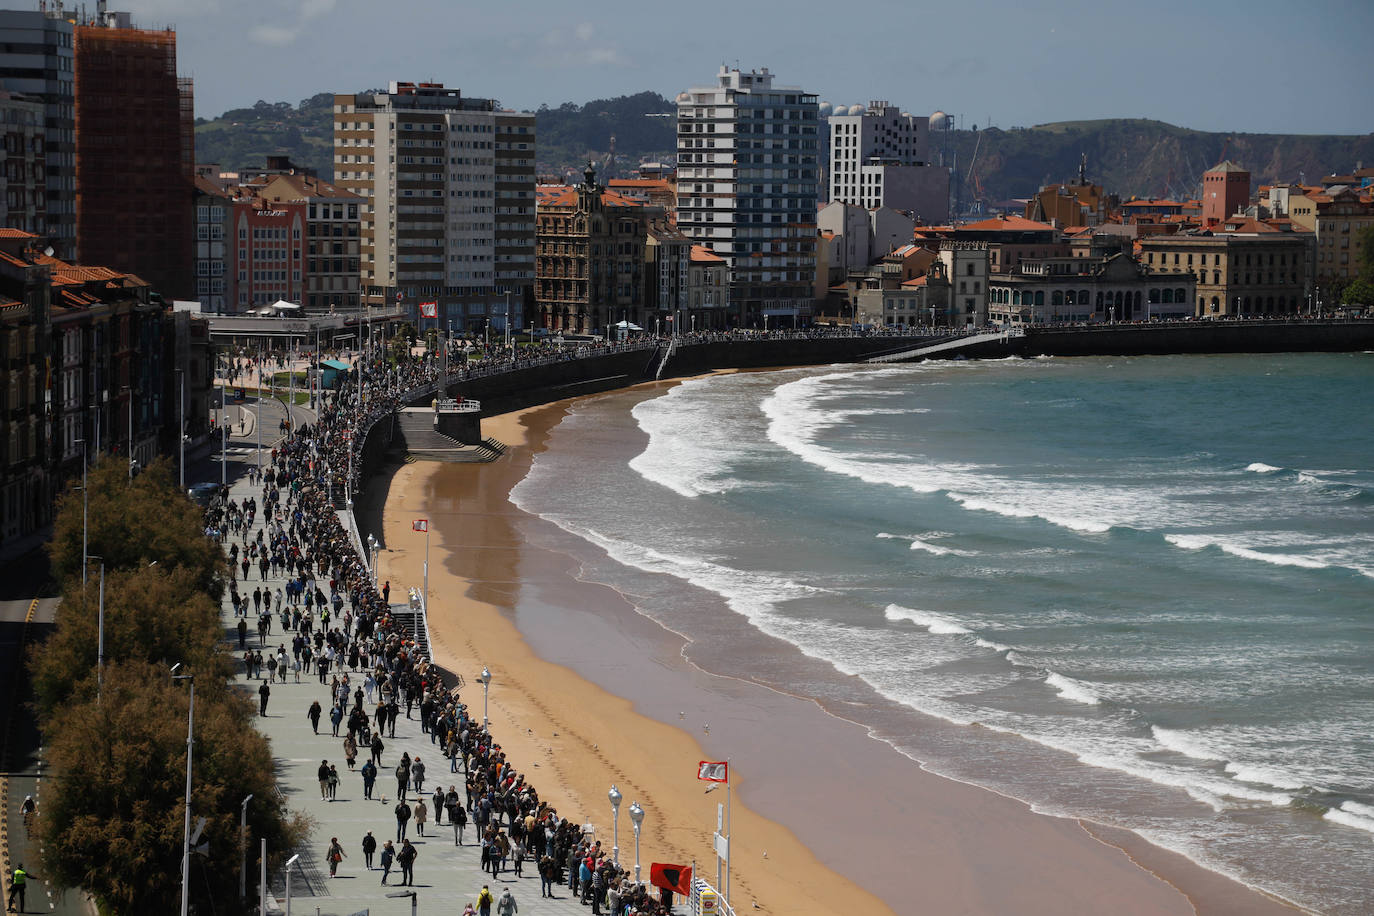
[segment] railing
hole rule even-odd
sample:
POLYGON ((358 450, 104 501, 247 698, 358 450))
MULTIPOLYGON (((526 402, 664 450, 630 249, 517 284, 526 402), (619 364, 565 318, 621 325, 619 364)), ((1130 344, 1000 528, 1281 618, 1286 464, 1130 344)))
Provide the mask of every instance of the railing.
POLYGON ((694 916, 735 916, 735 912, 722 895, 705 880, 694 877, 691 886, 692 892, 688 901, 690 913, 694 916))

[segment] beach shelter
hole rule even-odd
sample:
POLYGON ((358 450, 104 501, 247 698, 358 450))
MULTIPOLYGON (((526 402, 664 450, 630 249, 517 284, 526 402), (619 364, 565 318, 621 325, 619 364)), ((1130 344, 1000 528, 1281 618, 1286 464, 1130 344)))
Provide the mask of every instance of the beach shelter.
POLYGON ((627 320, 623 320, 611 326, 615 329, 615 336, 622 341, 628 337, 629 332, 642 332, 643 328, 627 320))
POLYGON ((320 364, 322 388, 334 388, 341 373, 349 372, 351 367, 346 363, 335 360, 323 360, 320 364))

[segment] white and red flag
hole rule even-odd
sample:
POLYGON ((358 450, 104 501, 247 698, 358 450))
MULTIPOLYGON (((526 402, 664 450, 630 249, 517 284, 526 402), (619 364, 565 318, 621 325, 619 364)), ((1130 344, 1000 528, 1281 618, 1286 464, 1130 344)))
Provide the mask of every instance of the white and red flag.
POLYGON ((420 302, 420 311, 421 317, 432 318, 437 318, 437 301, 420 302))
POLYGON ((417 519, 413 521, 413 531, 421 531, 428 532, 428 519, 417 519))
POLYGON ((717 782, 728 782, 728 762, 699 761, 698 780, 717 782))

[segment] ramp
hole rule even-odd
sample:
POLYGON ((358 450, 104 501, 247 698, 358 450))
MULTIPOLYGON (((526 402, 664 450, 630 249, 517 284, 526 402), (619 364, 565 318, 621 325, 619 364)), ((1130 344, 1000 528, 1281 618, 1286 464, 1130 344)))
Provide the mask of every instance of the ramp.
POLYGON ((867 363, 886 363, 904 361, 938 353, 952 351, 992 342, 1005 342, 1013 338, 1023 336, 1025 331, 1018 329, 1008 329, 991 332, 985 332, 953 338, 934 344, 869 358, 867 363))

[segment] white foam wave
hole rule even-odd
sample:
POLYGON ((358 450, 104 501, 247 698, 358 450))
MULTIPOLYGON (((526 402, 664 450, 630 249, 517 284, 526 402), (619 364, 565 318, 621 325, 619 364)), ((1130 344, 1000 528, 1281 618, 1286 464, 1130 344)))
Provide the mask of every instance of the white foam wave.
POLYGON ((912 609, 893 604, 885 607, 885 618, 891 622, 908 621, 924 628, 934 635, 957 635, 971 633, 968 629, 949 617, 934 612, 912 609))
POLYGON ((1374 834, 1374 808, 1347 801, 1338 807, 1327 810, 1324 815, 1324 819, 1374 834))
POLYGON ((975 644, 980 647, 988 649, 998 653, 1014 651, 1009 646, 979 637, 974 640, 975 644))
POLYGON ((1271 767, 1228 761, 1223 769, 1237 780, 1258 785, 1265 785, 1286 790, 1298 790, 1304 788, 1304 784, 1286 773, 1271 767))
POLYGON ((1112 524, 1096 519, 1062 515, 1052 511, 1046 512, 1034 508, 957 493, 950 492, 949 497, 967 509, 989 512, 1013 518, 1029 518, 1040 517, 1052 524, 1082 533, 1100 534, 1110 530, 1112 524))
POLYGON ((1248 472, 1263 474, 1271 474, 1282 470, 1282 468, 1260 462, 1255 462, 1248 465, 1245 469, 1248 472))
POLYGON ((710 379, 687 380, 661 397, 640 402, 630 412, 650 441, 645 449, 629 461, 629 467, 647 481, 660 485, 686 498, 727 491, 741 485, 741 481, 730 476, 728 472, 735 459, 743 454, 741 443, 746 441, 731 414, 718 410, 716 400, 701 397, 700 390, 710 379))
POLYGON ((1154 725, 1151 729, 1154 738, 1166 749, 1203 761, 1224 761, 1226 757, 1207 745, 1196 734, 1154 725))
POLYGON ((976 555, 976 551, 967 551, 944 547, 931 541, 949 536, 946 532, 927 532, 919 536, 900 535, 887 533, 880 533, 876 536, 881 539, 902 540, 908 541, 910 545, 909 550, 926 552, 936 556, 943 556, 950 555, 967 557, 976 555))
POLYGON ((1099 705, 1101 700, 1085 683, 1050 670, 1045 680, 1047 685, 1054 688, 1060 697, 1086 705, 1099 705))
POLYGON ((1214 546, 1226 553, 1237 557, 1277 565, 1313 569, 1331 568, 1329 564, 1309 556, 1266 552, 1257 550, 1211 535, 1165 534, 1165 541, 1181 548, 1191 550, 1199 550, 1214 546))

